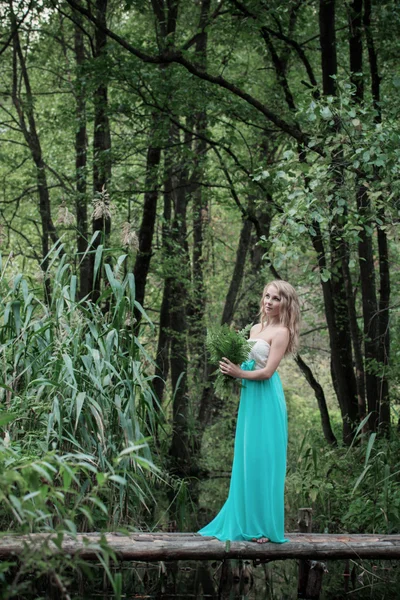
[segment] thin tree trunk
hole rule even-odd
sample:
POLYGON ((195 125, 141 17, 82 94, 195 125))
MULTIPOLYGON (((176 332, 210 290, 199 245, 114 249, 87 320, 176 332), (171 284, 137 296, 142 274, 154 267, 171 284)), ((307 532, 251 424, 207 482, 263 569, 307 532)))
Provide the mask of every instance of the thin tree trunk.
MULTIPOLYGON (((387 368, 389 364, 390 350, 389 304, 391 287, 390 278, 388 244, 386 232, 384 228, 385 218, 385 210, 382 204, 377 210, 377 222, 379 262, 379 303, 378 326, 378 361, 381 367, 381 371, 378 386, 379 418, 379 426, 384 433, 390 434, 390 405, 389 384, 387 376, 387 368)), ((371 0, 364 0, 364 13, 363 22, 368 53, 371 78, 371 89, 374 107, 376 111, 375 122, 381 122, 380 93, 380 87, 381 77, 379 76, 377 56, 372 33, 371 22, 371 0)))
MULTIPOLYGON (((101 244, 106 245, 111 229, 111 216, 109 210, 109 202, 108 189, 111 182, 111 138, 108 111, 108 84, 101 81, 94 93, 94 124, 93 147, 93 186, 94 198, 102 208, 98 213, 94 212, 92 220, 92 230, 99 233, 93 244, 92 252, 90 256, 90 282, 92 286, 92 300, 97 301, 100 295, 102 276, 102 268, 99 268, 95 277, 94 269, 95 251, 101 244)), ((101 63, 106 54, 107 36, 101 27, 95 27, 95 59, 101 63)), ((107 6, 108 0, 96 0, 96 10, 97 18, 104 28, 107 23, 107 6)), ((104 80, 107 72, 104 68, 104 80)))
POLYGON ((346 261, 342 266, 344 283, 346 288, 346 295, 349 300, 347 304, 350 332, 353 348, 355 367, 355 372, 357 392, 358 412, 360 422, 365 418, 366 414, 365 389, 365 377, 363 356, 362 349, 362 335, 358 325, 355 304, 355 300, 351 280, 348 262, 346 261))
POLYGON ((372 32, 371 23, 371 0, 364 0, 364 11, 363 22, 368 54, 371 78, 371 90, 374 108, 377 112, 376 117, 377 122, 381 120, 380 95, 380 86, 381 78, 379 74, 377 58, 372 32))
POLYGON ((172 241, 172 264, 174 271, 174 275, 171 279, 170 330, 171 334, 170 349, 170 358, 171 380, 173 395, 173 430, 170 454, 174 462, 173 470, 182 477, 189 472, 192 465, 191 452, 189 445, 189 429, 188 425, 189 407, 189 399, 187 387, 188 356, 187 351, 187 331, 188 286, 190 281, 189 256, 187 241, 186 211, 187 207, 187 169, 181 165, 179 173, 178 184, 175 190, 175 210, 171 233, 172 241))
MULTIPOLYGON (((370 428, 375 432, 378 416, 377 401, 378 383, 376 374, 371 371, 371 362, 377 360, 377 330, 378 326, 376 289, 375 284, 375 268, 373 256, 373 242, 372 235, 367 231, 372 231, 373 224, 371 207, 367 190, 361 182, 362 177, 357 176, 356 184, 357 188, 356 197, 357 208, 362 228, 359 235, 358 249, 361 281, 361 286, 364 326, 364 345, 366 366, 365 385, 368 404, 368 410, 372 413, 369 423, 370 428)), ((354 100, 356 104, 362 104, 364 92, 362 72, 363 68, 362 27, 362 10, 363 0, 353 0, 349 8, 349 41, 351 77, 356 89, 354 100)))
POLYGON ((319 5, 319 22, 320 34, 321 60, 323 83, 323 91, 324 95, 336 95, 336 84, 335 79, 331 76, 335 76, 337 72, 336 35, 335 26, 335 0, 320 0, 319 5))
POLYGON ((318 403, 321 419, 322 428, 326 441, 333 446, 337 446, 337 441, 335 436, 331 427, 329 414, 323 389, 314 376, 311 369, 299 354, 295 357, 295 361, 313 390, 318 403))
MULTIPOLYGON (((154 390, 160 404, 162 403, 165 386, 169 371, 170 325, 171 287, 171 276, 167 275, 164 280, 163 294, 160 312, 160 317, 157 349, 156 356, 156 369, 155 373, 157 377, 154 381, 154 390)), ((172 174, 171 153, 166 152, 164 160, 164 169, 165 173, 164 188, 164 203, 162 233, 162 247, 164 256, 163 260, 166 261, 171 252, 171 210, 173 185, 172 174)), ((171 126, 169 139, 171 144, 173 133, 171 126)), ((167 265, 167 274, 169 269, 167 265)))
MULTIPOLYGON (((172 207, 174 196, 174 189, 175 171, 174 156, 172 148, 177 136, 176 125, 170 123, 167 148, 164 154, 164 201, 162 235, 162 257, 165 273, 162 301, 160 311, 160 316, 155 373, 157 377, 154 381, 154 390, 160 404, 162 403, 166 382, 169 374, 171 342, 171 309, 173 301, 172 295, 173 291, 173 276, 170 271, 170 261, 173 257, 174 251, 174 246, 171 233, 172 207)), ((178 5, 172 0, 168 0, 167 6, 163 0, 151 0, 154 13, 158 47, 162 53, 168 40, 172 41, 175 33, 176 26, 178 5)), ((168 69, 162 65, 161 70, 162 79, 166 79, 168 75, 168 69)))
POLYGON ((371 233, 367 231, 373 223, 370 204, 367 189, 361 185, 357 191, 357 207, 360 220, 363 228, 359 234, 358 250, 362 297, 362 304, 364 328, 364 348, 366 367, 366 390, 368 410, 371 414, 369 422, 372 431, 377 431, 379 420, 378 380, 373 368, 373 364, 377 359, 378 343, 378 322, 375 272, 371 233))
POLYGON ((223 312, 221 320, 221 324, 225 323, 230 324, 233 319, 236 302, 243 277, 246 258, 250 243, 253 224, 251 221, 245 218, 243 221, 238 244, 234 268, 229 287, 225 300, 223 312))
POLYGON ((353 390, 349 385, 343 363, 341 360, 340 347, 332 289, 331 280, 324 281, 325 277, 323 275, 327 268, 325 252, 320 227, 318 222, 314 222, 313 226, 317 234, 311 238, 317 255, 318 265, 321 276, 321 283, 322 287, 326 319, 328 328, 331 356, 332 369, 337 395, 342 416, 343 428, 343 439, 346 444, 350 444, 353 437, 354 428, 354 424, 357 420, 358 414, 358 409, 357 402, 351 402, 353 390))
MULTIPOLYGON (((75 206, 76 210, 77 230, 77 248, 79 263, 79 296, 84 298, 91 290, 90 277, 89 257, 84 255, 87 249, 88 240, 87 181, 87 135, 86 112, 86 96, 83 78, 82 68, 85 62, 85 50, 83 33, 81 28, 78 23, 75 23, 74 30, 74 46, 77 70, 76 83, 76 117, 78 126, 75 136, 76 199, 75 206)), ((80 20, 80 16, 77 14, 75 18, 80 20)))
MULTIPOLYGON (((348 296, 348 291, 351 287, 351 281, 346 282, 344 275, 350 279, 348 246, 344 238, 344 230, 347 219, 346 211, 341 215, 335 210, 334 199, 329 204, 331 217, 330 230, 331 262, 331 280, 326 282, 321 281, 323 291, 327 323, 330 338, 332 378, 342 414, 343 424, 343 438, 346 444, 351 443, 352 437, 358 418, 357 386, 353 366, 348 305, 354 301, 353 295, 348 296)), ((336 39, 335 28, 335 0, 320 0, 319 7, 319 18, 323 91, 323 95, 336 95, 336 88, 335 77, 337 73, 336 39)), ((326 259, 319 224, 313 224, 318 234, 312 237, 313 244, 317 254, 319 267, 321 271, 326 268, 326 259)), ((334 158, 332 166, 332 176, 338 189, 343 186, 341 154, 334 158)), ((340 124, 336 123, 334 127, 336 132, 340 124)))
POLYGON ((359 103, 363 99, 364 89, 364 82, 362 70, 363 66, 362 65, 362 14, 363 0, 352 0, 349 6, 349 44, 350 62, 351 80, 356 88, 355 98, 359 103))
MULTIPOLYGON (((339 393, 337 385, 338 377, 343 376, 346 382, 347 391, 342 403, 346 406, 346 415, 352 422, 353 428, 358 420, 358 392, 353 365, 351 330, 352 331, 349 314, 355 312, 354 296, 351 292, 352 288, 349 264, 349 252, 348 245, 344 239, 344 229, 347 219, 346 211, 342 216, 336 215, 332 217, 330 237, 331 255, 331 288, 333 308, 335 312, 336 336, 336 344, 339 357, 341 375, 337 373, 337 368, 332 362, 333 374, 333 380, 337 393, 339 393)), ((334 210, 332 205, 330 214, 334 215, 334 210)))
MULTIPOLYGON (((20 38, 12 3, 10 3, 11 26, 14 31, 13 42, 13 73, 12 100, 17 112, 20 127, 31 153, 36 169, 36 176, 39 198, 39 210, 41 222, 41 231, 42 259, 41 268, 45 274, 48 268, 49 238, 55 243, 59 241, 51 216, 51 209, 49 191, 47 182, 46 171, 40 140, 37 130, 34 109, 34 101, 28 72, 24 55, 21 48, 20 38), (18 63, 19 61, 26 97, 26 102, 22 101, 18 91, 18 63)), ((45 276, 44 287, 47 301, 50 302, 51 292, 50 279, 45 276)))
MULTIPOLYGON (((387 373, 389 364, 390 350, 390 327, 389 320, 390 280, 388 242, 385 230, 378 224, 378 243, 380 276, 378 330, 378 360, 381 367, 378 383, 379 419, 379 427, 381 431, 388 435, 390 432, 390 406, 389 383, 387 373)), ((378 212, 378 217, 383 224, 385 218, 383 206, 378 212)))
MULTIPOLYGON (((205 161, 207 146, 206 136, 207 132, 207 114, 205 109, 194 112, 194 128, 195 135, 193 143, 194 166, 191 178, 191 187, 193 222, 192 278, 192 298, 190 310, 189 335, 189 345, 193 370, 193 385, 201 392, 206 372, 207 357, 205 348, 206 328, 205 323, 206 301, 206 293, 204 284, 203 259, 204 232, 208 222, 208 212, 207 201, 202 184, 204 179, 205 161)), ((209 15, 211 0, 202 0, 201 3, 199 24, 198 28, 200 32, 197 37, 195 48, 196 62, 206 68, 207 64, 207 51, 208 37, 206 27, 209 15)))
MULTIPOLYGON (((154 116, 150 144, 147 153, 146 166, 145 189, 142 219, 141 225, 139 231, 139 247, 135 263, 134 270, 136 294, 136 299, 142 307, 144 303, 146 283, 149 271, 152 252, 153 237, 157 212, 158 192, 157 178, 161 155, 161 150, 159 146, 155 145, 154 138, 156 131, 157 120, 154 116)), ((138 331, 141 319, 141 313, 136 307, 134 314, 136 320, 135 327, 138 331)))

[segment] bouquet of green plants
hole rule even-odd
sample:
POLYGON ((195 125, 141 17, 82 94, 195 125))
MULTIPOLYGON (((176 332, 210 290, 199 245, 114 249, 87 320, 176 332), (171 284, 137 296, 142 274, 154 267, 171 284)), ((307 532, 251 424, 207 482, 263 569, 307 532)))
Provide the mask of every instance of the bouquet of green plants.
POLYGON ((225 324, 223 325, 210 328, 207 333, 206 345, 210 357, 210 361, 218 366, 214 383, 214 387, 216 395, 222 397, 230 395, 234 390, 237 380, 229 376, 222 374, 219 369, 219 362, 224 356, 235 364, 240 364, 248 359, 250 350, 250 345, 247 339, 251 324, 238 332, 225 324))

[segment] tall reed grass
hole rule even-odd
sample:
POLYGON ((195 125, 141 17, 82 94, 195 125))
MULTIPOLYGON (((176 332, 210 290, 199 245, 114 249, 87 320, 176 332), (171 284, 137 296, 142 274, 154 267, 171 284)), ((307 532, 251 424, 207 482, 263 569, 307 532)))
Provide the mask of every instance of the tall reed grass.
POLYGON ((120 273, 125 256, 119 258, 114 269, 105 264, 106 282, 104 291, 97 304, 78 298, 77 282, 65 255, 60 258, 59 248, 54 248, 46 276, 51 277, 51 301, 46 305, 40 287, 31 284, 22 273, 13 274, 9 259, 0 260, 0 405, 4 415, 0 427, 3 433, 0 456, 3 481, 1 521, 3 527, 29 524, 29 530, 51 527, 64 514, 69 522, 68 528, 108 527, 120 524, 138 525, 152 502, 151 483, 159 473, 152 460, 149 444, 156 423, 161 417, 161 412, 152 390, 152 377, 146 371, 153 361, 134 333, 133 312, 135 306, 142 311, 144 319, 152 326, 146 314, 136 301, 134 276, 129 272, 122 280, 120 273), (47 493, 41 487, 53 495, 53 513, 38 500, 47 493))

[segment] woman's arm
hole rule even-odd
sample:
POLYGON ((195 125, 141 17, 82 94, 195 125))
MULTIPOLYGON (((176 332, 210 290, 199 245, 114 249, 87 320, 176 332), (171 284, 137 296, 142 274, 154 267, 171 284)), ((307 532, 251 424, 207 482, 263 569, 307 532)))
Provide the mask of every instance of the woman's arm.
POLYGON ((239 365, 236 365, 226 358, 223 358, 219 365, 222 373, 235 378, 241 378, 251 380, 264 380, 269 379, 273 375, 280 363, 286 351, 289 341, 289 332, 286 328, 282 328, 279 332, 277 332, 272 341, 266 366, 264 368, 251 371, 242 370, 239 365))

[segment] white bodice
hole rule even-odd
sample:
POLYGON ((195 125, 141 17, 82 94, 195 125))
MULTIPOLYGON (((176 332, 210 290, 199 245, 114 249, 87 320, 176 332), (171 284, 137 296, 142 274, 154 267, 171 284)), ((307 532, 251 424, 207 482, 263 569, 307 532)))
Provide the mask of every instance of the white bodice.
POLYGON ((253 338, 248 340, 251 347, 249 355, 249 360, 254 360, 255 362, 254 370, 258 370, 265 367, 268 359, 270 348, 269 343, 264 340, 260 338, 253 338))

